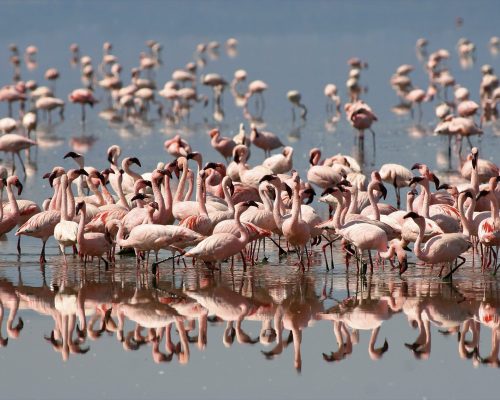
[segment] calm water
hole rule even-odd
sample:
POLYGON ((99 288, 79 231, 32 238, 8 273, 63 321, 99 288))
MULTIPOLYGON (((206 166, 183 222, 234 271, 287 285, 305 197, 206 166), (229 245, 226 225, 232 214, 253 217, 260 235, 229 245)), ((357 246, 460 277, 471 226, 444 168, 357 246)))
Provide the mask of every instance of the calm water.
MULTIPOLYGON (((48 263, 43 271, 37 264, 40 242, 23 237, 23 256, 18 260, 12 232, 0 244, 0 300, 3 305, 2 338, 9 339, 0 350, 0 398, 275 398, 496 398, 497 391, 493 383, 498 376, 498 280, 479 271, 470 258, 451 284, 442 284, 430 268, 412 265, 403 280, 387 266, 362 279, 346 269, 341 250, 335 249, 335 270, 327 272, 320 252, 315 253, 313 267, 303 275, 294 268, 295 258, 279 261, 268 245, 269 264, 258 264, 243 272, 238 264, 232 274, 227 267, 213 275, 200 267, 164 265, 156 282, 149 273, 137 272, 132 259, 122 257, 110 272, 90 265, 85 272, 74 259, 65 270, 54 241, 47 242, 48 263), (159 330, 134 334, 135 326, 154 314, 159 330), (78 339, 76 324, 84 311, 89 329, 86 338, 78 339), (69 334, 49 340, 56 325, 69 334), (205 328, 204 313, 192 314, 203 306, 209 313, 205 328), (15 330, 19 316, 25 325, 15 330)), ((447 63, 458 83, 470 89, 473 100, 478 100, 481 65, 487 63, 500 70, 499 59, 490 53, 487 41, 498 32, 499 3, 486 1, 430 2, 251 2, 158 2, 138 3, 119 1, 102 4, 97 2, 4 2, 0 27, 0 84, 11 82, 8 43, 17 43, 21 51, 29 44, 38 45, 37 68, 28 71, 23 63, 20 77, 44 83, 43 74, 48 67, 57 67, 61 73, 55 93, 66 100, 68 91, 81 86, 79 68, 70 66, 69 44, 76 42, 98 65, 103 41, 109 40, 124 69, 123 80, 128 83, 128 70, 137 65, 148 38, 163 43, 162 64, 154 73, 160 88, 174 70, 192 60, 197 43, 236 37, 239 41, 237 56, 229 57, 222 46, 218 56, 208 57, 202 73, 219 72, 229 81, 237 68, 247 69, 249 80, 262 79, 269 84, 262 124, 298 150, 294 158, 295 167, 305 177, 309 148, 320 145, 326 154, 347 153, 363 161, 365 173, 388 161, 409 165, 423 161, 441 173, 445 181, 454 177, 458 162, 455 147, 450 161, 445 139, 431 135, 436 123, 432 107, 437 103, 425 104, 422 122, 418 123, 408 114, 399 117, 390 110, 399 102, 388 82, 393 71, 403 62, 416 65, 411 78, 416 86, 426 88, 427 78, 413 48, 417 37, 429 38, 429 51, 447 47, 453 55, 447 63), (326 118, 323 85, 336 82, 345 103, 346 59, 356 55, 369 62, 369 69, 362 71, 363 97, 378 115, 375 157, 368 137, 364 154, 353 143, 353 130, 343 117, 336 124, 326 118), (454 46, 461 36, 476 42, 476 61, 470 68, 462 69, 454 46), (309 111, 307 121, 293 122, 286 91, 298 88, 309 111), (456 16, 465 18, 462 28, 455 27, 456 16)), ((228 92, 224 94, 224 121, 216 122, 209 107, 196 106, 188 123, 173 127, 151 112, 147 120, 110 123, 99 115, 106 105, 106 94, 97 90, 101 103, 88 113, 86 126, 80 125, 80 107, 67 104, 64 121, 40 121, 37 133, 38 149, 31 152, 23 197, 40 200, 52 193, 41 176, 55 165, 73 166, 71 160, 61 159, 68 150, 84 151, 87 165, 106 166, 106 147, 117 142, 125 154, 140 157, 143 172, 153 169, 158 161, 168 159, 161 143, 179 132, 210 161, 221 158, 209 145, 208 128, 219 125, 224 136, 234 134, 245 119, 228 92)), ((484 158, 497 158, 499 126, 488 125, 482 138, 474 140, 484 158)), ((264 158, 262 153, 254 150, 250 162, 256 164, 264 158)), ((7 115, 7 106, 1 104, 0 116, 7 115)))

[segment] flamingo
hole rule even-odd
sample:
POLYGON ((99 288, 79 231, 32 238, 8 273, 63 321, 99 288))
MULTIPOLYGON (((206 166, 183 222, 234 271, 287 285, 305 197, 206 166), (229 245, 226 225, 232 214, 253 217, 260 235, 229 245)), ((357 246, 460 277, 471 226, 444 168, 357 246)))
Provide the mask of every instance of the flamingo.
POLYGON ((243 212, 251 206, 257 206, 255 202, 248 202, 244 203, 241 203, 236 206, 235 216, 235 220, 239 229, 240 235, 239 237, 229 233, 222 233, 214 234, 206 238, 193 248, 184 254, 187 257, 193 257, 204 261, 206 265, 212 267, 214 262, 219 262, 227 259, 241 252, 248 243, 249 236, 247 231, 240 222, 240 217, 243 212))
POLYGON ((104 259, 103 255, 108 253, 112 248, 112 242, 108 234, 93 232, 84 233, 86 214, 86 203, 82 201, 76 204, 76 214, 83 213, 78 226, 77 237, 77 242, 79 246, 79 254, 84 257, 84 265, 86 265, 87 259, 89 257, 97 257, 105 263, 106 269, 109 263, 104 259))
POLYGON ((400 192, 400 187, 407 187, 410 180, 414 177, 410 170, 403 166, 398 164, 385 164, 380 167, 379 171, 382 181, 390 183, 394 186, 396 193, 397 204, 397 208, 400 208, 401 203, 400 192))
POLYGON ((304 120, 306 119, 307 113, 308 112, 307 107, 303 104, 301 102, 301 97, 302 97, 300 92, 296 90, 291 90, 287 92, 287 98, 292 105, 292 112, 293 120, 295 120, 295 107, 299 108, 301 111, 300 117, 304 120))
POLYGON ((73 103, 77 103, 81 104, 81 111, 82 109, 81 119, 82 123, 85 123, 85 105, 87 104, 92 107, 99 101, 94 97, 93 92, 89 89, 83 88, 79 88, 81 89, 76 89, 71 92, 69 96, 69 100, 73 103))
POLYGON ((54 228, 54 237, 58 243, 64 259, 64 263, 66 266, 67 262, 65 251, 65 248, 69 246, 74 246, 77 242, 78 224, 75 222, 69 219, 67 208, 68 203, 67 199, 68 179, 67 174, 62 174, 60 181, 62 198, 61 207, 60 220, 54 228))
POLYGON ((2 217, 0 220, 0 236, 5 234, 9 232, 19 223, 20 217, 19 207, 14 194, 12 190, 12 186, 16 186, 18 190, 18 196, 22 193, 23 187, 18 177, 14 175, 9 177, 5 180, 3 177, 2 182, 2 193, 4 185, 6 187, 10 208, 9 210, 4 210, 3 205, 1 208, 2 217))
POLYGON ((262 164, 264 167, 268 168, 275 174, 284 174, 289 172, 293 167, 293 154, 294 150, 293 147, 287 146, 283 149, 281 154, 277 154, 266 158, 262 164))
POLYGON ((256 125, 252 123, 251 126, 251 132, 250 139, 253 144, 258 147, 264 150, 265 154, 269 156, 271 151, 277 148, 283 147, 284 146, 280 139, 272 132, 264 131, 258 131, 256 125))
MULTIPOLYGON (((450 272, 442 279, 447 279, 451 277, 454 272, 465 262, 465 258, 460 255, 467 251, 472 245, 467 236, 461 233, 447 233, 435 236, 427 241, 422 249, 421 245, 424 237, 425 227, 425 219, 421 216, 414 212, 410 212, 404 217, 413 219, 417 225, 419 230, 419 234, 415 243, 414 250, 415 255, 422 261, 430 264, 451 263, 460 258, 461 263, 456 265, 454 269, 450 267, 450 272)), ((440 275, 444 266, 443 264, 440 275)))
POLYGON ((220 131, 216 128, 217 129, 213 129, 208 133, 211 138, 211 146, 215 149, 225 158, 227 163, 230 156, 232 158, 233 150, 237 144, 232 138, 225 137, 221 137, 220 131))
POLYGON ((15 163, 14 156, 17 155, 22 167, 25 177, 26 175, 26 171, 24 163, 20 155, 20 151, 27 149, 33 146, 37 145, 37 143, 27 137, 12 133, 8 133, 0 137, 0 151, 12 153, 12 163, 13 167, 12 174, 15 170, 15 163))

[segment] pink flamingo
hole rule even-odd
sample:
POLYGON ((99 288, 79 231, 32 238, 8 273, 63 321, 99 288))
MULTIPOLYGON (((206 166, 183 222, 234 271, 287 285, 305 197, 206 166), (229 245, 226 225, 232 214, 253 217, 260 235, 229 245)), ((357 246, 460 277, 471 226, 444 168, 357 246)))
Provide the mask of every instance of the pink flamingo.
POLYGON ((465 258, 460 255, 467 251, 472 245, 467 236, 461 233, 447 233, 435 236, 427 241, 422 249, 421 245, 424 237, 425 227, 425 219, 416 213, 410 212, 404 218, 412 218, 419 228, 419 234, 414 247, 414 253, 420 260, 430 264, 436 264, 445 263, 441 269, 440 276, 445 264, 453 262, 460 258, 461 263, 456 265, 454 269, 450 267, 450 272, 442 279, 447 279, 451 277, 454 272, 465 262, 465 258))
POLYGON ((12 190, 13 185, 18 188, 18 197, 22 192, 23 186, 17 176, 12 176, 3 181, 2 186, 2 192, 3 190, 3 186, 6 186, 7 194, 9 202, 10 208, 9 210, 5 210, 2 206, 2 217, 0 220, 0 236, 5 234, 9 232, 19 223, 20 217, 19 207, 14 194, 12 190))
POLYGON ((79 246, 79 252, 81 256, 84 256, 84 265, 86 265, 87 257, 97 257, 105 263, 106 269, 109 263, 103 257, 103 255, 108 253, 112 248, 112 243, 108 234, 94 232, 84 233, 86 214, 86 202, 79 202, 76 206, 76 214, 82 213, 78 227, 77 238, 77 242, 79 246))
POLYGON ((20 151, 27 149, 37 144, 36 142, 32 140, 27 137, 12 133, 4 135, 0 137, 0 151, 12 153, 12 163, 13 167, 12 174, 15 170, 15 163, 14 156, 17 155, 21 164, 23 171, 26 177, 26 171, 24 163, 20 155, 20 151))
POLYGON ((209 131, 209 135, 211 138, 211 143, 212 147, 220 153, 226 160, 228 163, 228 159, 232 157, 234 147, 238 144, 231 138, 225 137, 221 137, 220 130, 216 128, 209 131))
POLYGON ((63 256, 65 266, 67 262, 65 251, 65 247, 74 246, 77 242, 78 224, 70 219, 67 210, 68 203, 67 198, 68 182, 68 178, 66 174, 62 174, 60 181, 62 198, 60 218, 60 222, 54 227, 54 237, 58 243, 63 256))
POLYGON ((212 266, 214 262, 219 262, 227 259, 239 253, 244 249, 248 242, 249 236, 247 231, 241 223, 240 221, 240 217, 243 212, 251 206, 256 206, 256 203, 252 202, 247 202, 236 205, 235 220, 239 229, 240 235, 239 237, 229 233, 220 233, 209 236, 192 249, 185 253, 185 257, 192 257, 203 260, 208 266, 212 266))
POLYGON ((272 132, 265 131, 261 131, 257 130, 256 124, 251 124, 251 130, 250 139, 253 144, 257 147, 263 149, 266 155, 270 157, 270 152, 273 150, 284 146, 280 139, 272 132))
POLYGON ((93 93, 90 89, 80 88, 81 89, 76 89, 71 92, 69 96, 69 100, 73 103, 81 104, 81 111, 82 109, 81 119, 82 123, 85 123, 85 105, 87 104, 92 107, 98 102, 93 93))

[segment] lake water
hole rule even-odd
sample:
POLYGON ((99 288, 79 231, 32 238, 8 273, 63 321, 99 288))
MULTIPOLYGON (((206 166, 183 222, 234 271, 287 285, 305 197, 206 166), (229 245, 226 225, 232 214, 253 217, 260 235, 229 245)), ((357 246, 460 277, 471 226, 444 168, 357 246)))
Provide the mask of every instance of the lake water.
MULTIPOLYGON (((123 257, 108 271, 93 265, 84 267, 74 258, 65 269, 53 238, 47 243, 47 265, 42 270, 38 263, 40 241, 22 238, 23 254, 18 259, 13 231, 0 244, 0 302, 4 305, 1 337, 8 340, 0 350, 0 398, 245 398, 497 398, 499 332, 498 328, 499 280, 480 271, 477 258, 468 253, 466 264, 455 275, 452 283, 443 283, 429 267, 412 264, 402 278, 388 266, 375 268, 373 275, 358 278, 354 267, 346 268, 343 252, 335 247, 335 269, 327 272, 320 249, 314 251, 312 267, 303 274, 295 267, 296 257, 279 260, 269 243, 267 247, 268 264, 259 263, 243 271, 238 262, 232 272, 227 265, 213 274, 201 266, 164 264, 157 280, 147 271, 137 271, 133 258, 123 257), (136 323, 153 314, 162 328, 154 334, 145 329, 134 335, 136 323), (76 325, 83 309, 88 323, 95 321, 86 338, 78 338, 76 325), (50 338, 56 324, 71 335, 50 338), (199 310, 203 304, 209 316, 185 314, 199 310)), ((426 89, 427 77, 414 49, 418 37, 429 38, 429 52, 444 47, 452 53, 447 63, 457 82, 470 89, 472 99, 478 101, 481 64, 490 64, 499 71, 499 59, 488 48, 489 37, 498 34, 499 3, 494 1, 344 2, 259 1, 246 3, 225 1, 155 2, 41 2, 3 3, 0 30, 0 74, 2 85, 10 83, 13 73, 8 45, 15 42, 21 51, 29 44, 38 45, 37 68, 30 70, 21 65, 21 78, 45 84, 43 75, 48 67, 57 67, 62 75, 56 85, 56 95, 66 100, 70 90, 81 87, 79 67, 70 66, 69 44, 78 42, 81 53, 92 56, 95 68, 102 57, 102 42, 109 41, 124 70, 123 81, 128 82, 128 71, 139 63, 139 52, 148 50, 144 41, 154 38, 163 44, 162 64, 154 73, 159 88, 174 71, 193 59, 197 43, 236 37, 239 42, 237 54, 230 58, 222 45, 218 56, 208 57, 201 73, 218 72, 230 81, 236 68, 247 69, 249 80, 262 79, 268 83, 262 125, 295 148, 294 166, 304 178, 310 148, 317 146, 326 154, 346 153, 361 159, 366 173, 389 161, 408 165, 424 161, 446 181, 457 176, 458 159, 455 146, 449 161, 447 139, 431 135, 437 122, 432 108, 438 103, 424 104, 422 122, 390 111, 399 102, 388 81, 399 64, 408 63, 416 67, 411 77, 415 85, 426 89), (363 155, 354 144, 354 132, 343 116, 336 124, 326 119, 323 86, 330 82, 338 85, 342 102, 346 102, 347 59, 355 55, 369 63, 360 80, 368 90, 361 96, 377 113, 375 157, 369 135, 363 155), (455 45, 462 36, 476 43, 476 62, 465 70, 460 64, 455 45), (297 88, 309 110, 307 121, 293 120, 286 92, 297 88), (456 17, 463 17, 463 26, 456 26, 456 17)), ((224 121, 215 122, 210 107, 195 106, 188 123, 172 126, 151 112, 145 121, 108 122, 98 114, 106 107, 106 93, 96 90, 101 103, 88 112, 85 127, 80 122, 80 107, 67 103, 64 122, 54 115, 51 124, 42 119, 37 130, 38 149, 31 151, 23 197, 41 201, 52 193, 42 175, 56 165, 73 167, 72 160, 62 160, 68 150, 84 152, 87 165, 106 167, 106 149, 112 144, 120 144, 124 154, 140 158, 143 172, 152 170, 158 161, 170 159, 163 148, 163 140, 180 132, 208 160, 223 161, 211 146, 206 131, 218 125, 225 137, 236 133, 240 122, 247 122, 228 91, 224 93, 224 121)), ((500 127, 488 124, 482 137, 472 139, 482 157, 497 161, 500 127)), ((265 156, 254 148, 249 163, 258 164, 265 156)), ((0 104, 0 116, 7 115, 7 105, 0 104)), ((316 206, 325 217, 327 210, 316 202, 316 206)), ((210 95, 209 89, 200 86, 200 92, 210 95)), ((3 163, 10 167, 10 157, 4 157, 3 163)), ((393 192, 389 189, 389 202, 394 202, 393 192)))

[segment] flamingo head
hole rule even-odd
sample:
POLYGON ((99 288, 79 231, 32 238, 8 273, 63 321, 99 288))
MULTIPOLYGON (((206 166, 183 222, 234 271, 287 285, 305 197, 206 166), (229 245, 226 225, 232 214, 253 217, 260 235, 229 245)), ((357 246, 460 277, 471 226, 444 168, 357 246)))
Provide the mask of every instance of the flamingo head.
POLYGON ((148 196, 142 193, 138 193, 132 197, 131 200, 132 201, 140 200, 144 200, 148 198, 148 196))
POLYGON ((77 159, 83 157, 83 155, 75 152, 73 151, 69 151, 71 152, 66 153, 63 159, 70 158, 77 159))
POLYGON ((209 131, 209 135, 212 139, 213 138, 218 135, 220 134, 220 132, 218 128, 216 128, 209 131))
POLYGON ((140 161, 137 157, 130 157, 128 160, 128 165, 135 164, 139 166, 140 167, 142 167, 142 165, 140 161))
POLYGON ((475 169, 477 168, 478 156, 478 151, 477 147, 473 147, 471 151, 472 160, 471 158, 472 167, 475 169))
POLYGON ((78 202, 76 206, 76 214, 77 216, 82 209, 84 210, 86 209, 86 205, 84 201, 80 201, 82 202, 78 202))

